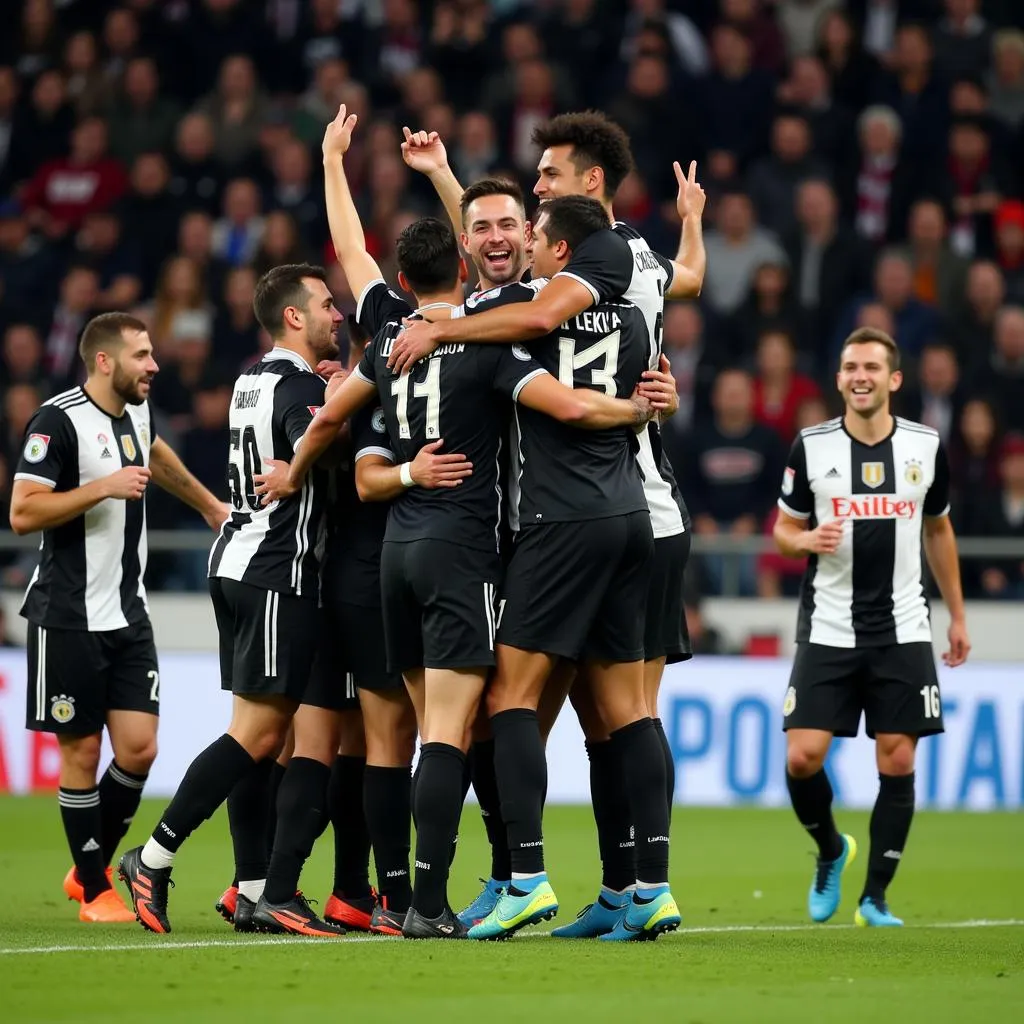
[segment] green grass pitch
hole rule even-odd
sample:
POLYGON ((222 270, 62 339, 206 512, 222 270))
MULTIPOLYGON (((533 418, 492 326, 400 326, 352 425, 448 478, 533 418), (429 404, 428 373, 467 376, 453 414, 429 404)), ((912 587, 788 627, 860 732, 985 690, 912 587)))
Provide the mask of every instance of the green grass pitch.
MULTIPOLYGON (((861 855, 847 876, 842 907, 832 924, 812 927, 805 917, 806 892, 813 864, 810 846, 788 811, 676 809, 673 826, 673 889, 684 915, 684 930, 655 942, 611 947, 598 943, 563 943, 528 930, 507 943, 416 943, 365 937, 310 942, 234 935, 212 909, 233 868, 225 818, 221 814, 191 838, 178 862, 170 906, 173 935, 153 937, 134 925, 99 928, 81 924, 59 887, 69 862, 54 798, 4 798, 0 800, 0 1017, 3 1021, 162 1022, 419 1021, 665 1021, 704 1024, 739 1022, 985 1021, 1024 1021, 1024 814, 918 814, 900 874, 889 895, 910 927, 893 931, 865 931, 851 927, 855 901, 865 873, 868 816, 841 812, 838 823, 861 840, 861 855)), ((565 922, 594 895, 599 878, 593 825, 588 808, 551 807, 546 820, 549 869, 563 908, 554 924, 565 922)), ((475 807, 467 806, 451 888, 452 903, 460 906, 477 892, 477 877, 488 869, 483 832, 475 807)), ((330 885, 330 841, 324 837, 303 877, 307 894, 325 901, 330 885)), ((147 800, 136 819, 128 845, 144 841, 163 804, 147 800)))

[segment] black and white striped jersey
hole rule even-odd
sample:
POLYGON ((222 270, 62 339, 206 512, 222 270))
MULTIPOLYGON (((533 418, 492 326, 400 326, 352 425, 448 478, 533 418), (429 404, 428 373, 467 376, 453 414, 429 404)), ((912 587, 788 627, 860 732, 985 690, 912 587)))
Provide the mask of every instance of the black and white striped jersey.
MULTIPOLYGON (((143 579, 147 558, 145 502, 107 499, 63 525, 43 531, 39 563, 29 583, 21 612, 31 623, 47 628, 101 631, 121 629, 145 619, 148 613, 143 579)), ((95 404, 81 387, 75 387, 45 402, 30 420, 14 480, 34 481, 65 493, 114 473, 127 465, 147 466, 155 433, 148 403, 126 406, 124 414, 115 418, 95 404)))
POLYGON ((209 576, 231 579, 270 591, 317 599, 326 499, 326 473, 314 467, 298 493, 264 507, 255 492, 254 476, 262 472, 264 459, 290 460, 316 411, 324 404, 325 383, 297 352, 275 346, 264 358, 240 376, 234 386, 229 419, 230 445, 227 473, 233 511, 211 549, 209 576))
POLYGON ((946 456, 936 430, 896 416, 891 436, 872 446, 850 437, 841 417, 802 431, 793 445, 783 479, 779 507, 790 516, 810 521, 811 527, 834 520, 849 521, 835 555, 810 556, 802 586, 797 641, 846 648, 932 641, 929 614, 922 577, 922 517, 943 516, 949 512, 949 474, 946 456))

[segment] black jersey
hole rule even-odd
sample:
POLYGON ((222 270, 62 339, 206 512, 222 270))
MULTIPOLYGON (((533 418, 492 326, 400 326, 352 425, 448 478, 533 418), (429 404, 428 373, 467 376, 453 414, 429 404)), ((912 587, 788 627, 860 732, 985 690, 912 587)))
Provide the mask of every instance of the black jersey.
POLYGON ((362 327, 375 336, 354 373, 377 388, 393 451, 401 463, 411 461, 423 446, 442 438, 444 452, 464 454, 473 465, 473 472, 458 488, 410 488, 391 504, 386 537, 387 541, 410 541, 429 538, 446 540, 479 550, 497 551, 500 545, 501 493, 499 463, 509 398, 514 402, 523 386, 546 370, 522 347, 463 344, 446 344, 401 376, 386 367, 394 343, 402 329, 401 319, 414 316, 414 309, 379 280, 368 285, 358 301, 357 316, 362 327))

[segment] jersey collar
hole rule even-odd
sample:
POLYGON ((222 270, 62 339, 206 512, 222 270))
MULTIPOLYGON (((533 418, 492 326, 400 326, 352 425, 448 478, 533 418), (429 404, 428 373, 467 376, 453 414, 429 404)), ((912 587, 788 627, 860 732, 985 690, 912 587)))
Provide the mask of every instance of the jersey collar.
POLYGON ((292 350, 276 345, 263 357, 263 361, 271 361, 281 359, 292 362, 300 368, 312 373, 313 370, 302 356, 292 350))

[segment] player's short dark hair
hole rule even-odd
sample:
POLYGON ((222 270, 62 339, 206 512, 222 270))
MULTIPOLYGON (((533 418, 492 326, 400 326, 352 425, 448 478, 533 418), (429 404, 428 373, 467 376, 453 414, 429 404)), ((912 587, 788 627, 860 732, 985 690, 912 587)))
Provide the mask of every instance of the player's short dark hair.
POLYGON ((544 218, 544 231, 549 243, 565 241, 571 251, 575 250, 585 239, 597 231, 610 228, 611 222, 604 206, 594 198, 578 195, 567 195, 550 200, 541 206, 537 219, 544 218))
POLYGON ((558 115, 534 129, 532 137, 534 143, 543 149, 565 145, 572 146, 572 161, 578 173, 595 166, 600 166, 604 173, 606 198, 611 199, 634 166, 628 134, 601 112, 591 110, 583 112, 558 115))
POLYGON ((460 208, 463 226, 465 222, 469 205, 478 199, 490 196, 509 196, 514 200, 525 218, 525 200, 523 192, 519 184, 510 179, 499 177, 488 177, 480 180, 471 185, 463 191, 460 201, 460 208))
POLYGON ((396 245, 397 264, 414 292, 429 294, 454 287, 459 277, 460 254, 457 241, 450 225, 436 218, 429 217, 421 219, 406 227, 399 236, 396 245))
POLYGON ((849 345, 876 343, 881 345, 886 349, 890 372, 894 372, 900 369, 900 352, 894 339, 887 333, 879 329, 871 327, 861 327, 852 332, 845 340, 842 347, 843 352, 849 345))
POLYGON ((253 308, 256 319, 272 338, 280 338, 284 330, 284 312, 286 308, 293 307, 306 310, 310 296, 303 279, 314 278, 326 283, 327 275, 323 267, 306 263, 296 264, 286 264, 271 268, 258 279, 254 291, 253 308))
POLYGON ((137 317, 121 312, 107 312, 94 317, 85 326, 79 344, 79 353, 88 371, 93 371, 97 354, 102 351, 113 353, 119 350, 125 342, 124 331, 144 332, 148 330, 147 325, 137 317))

